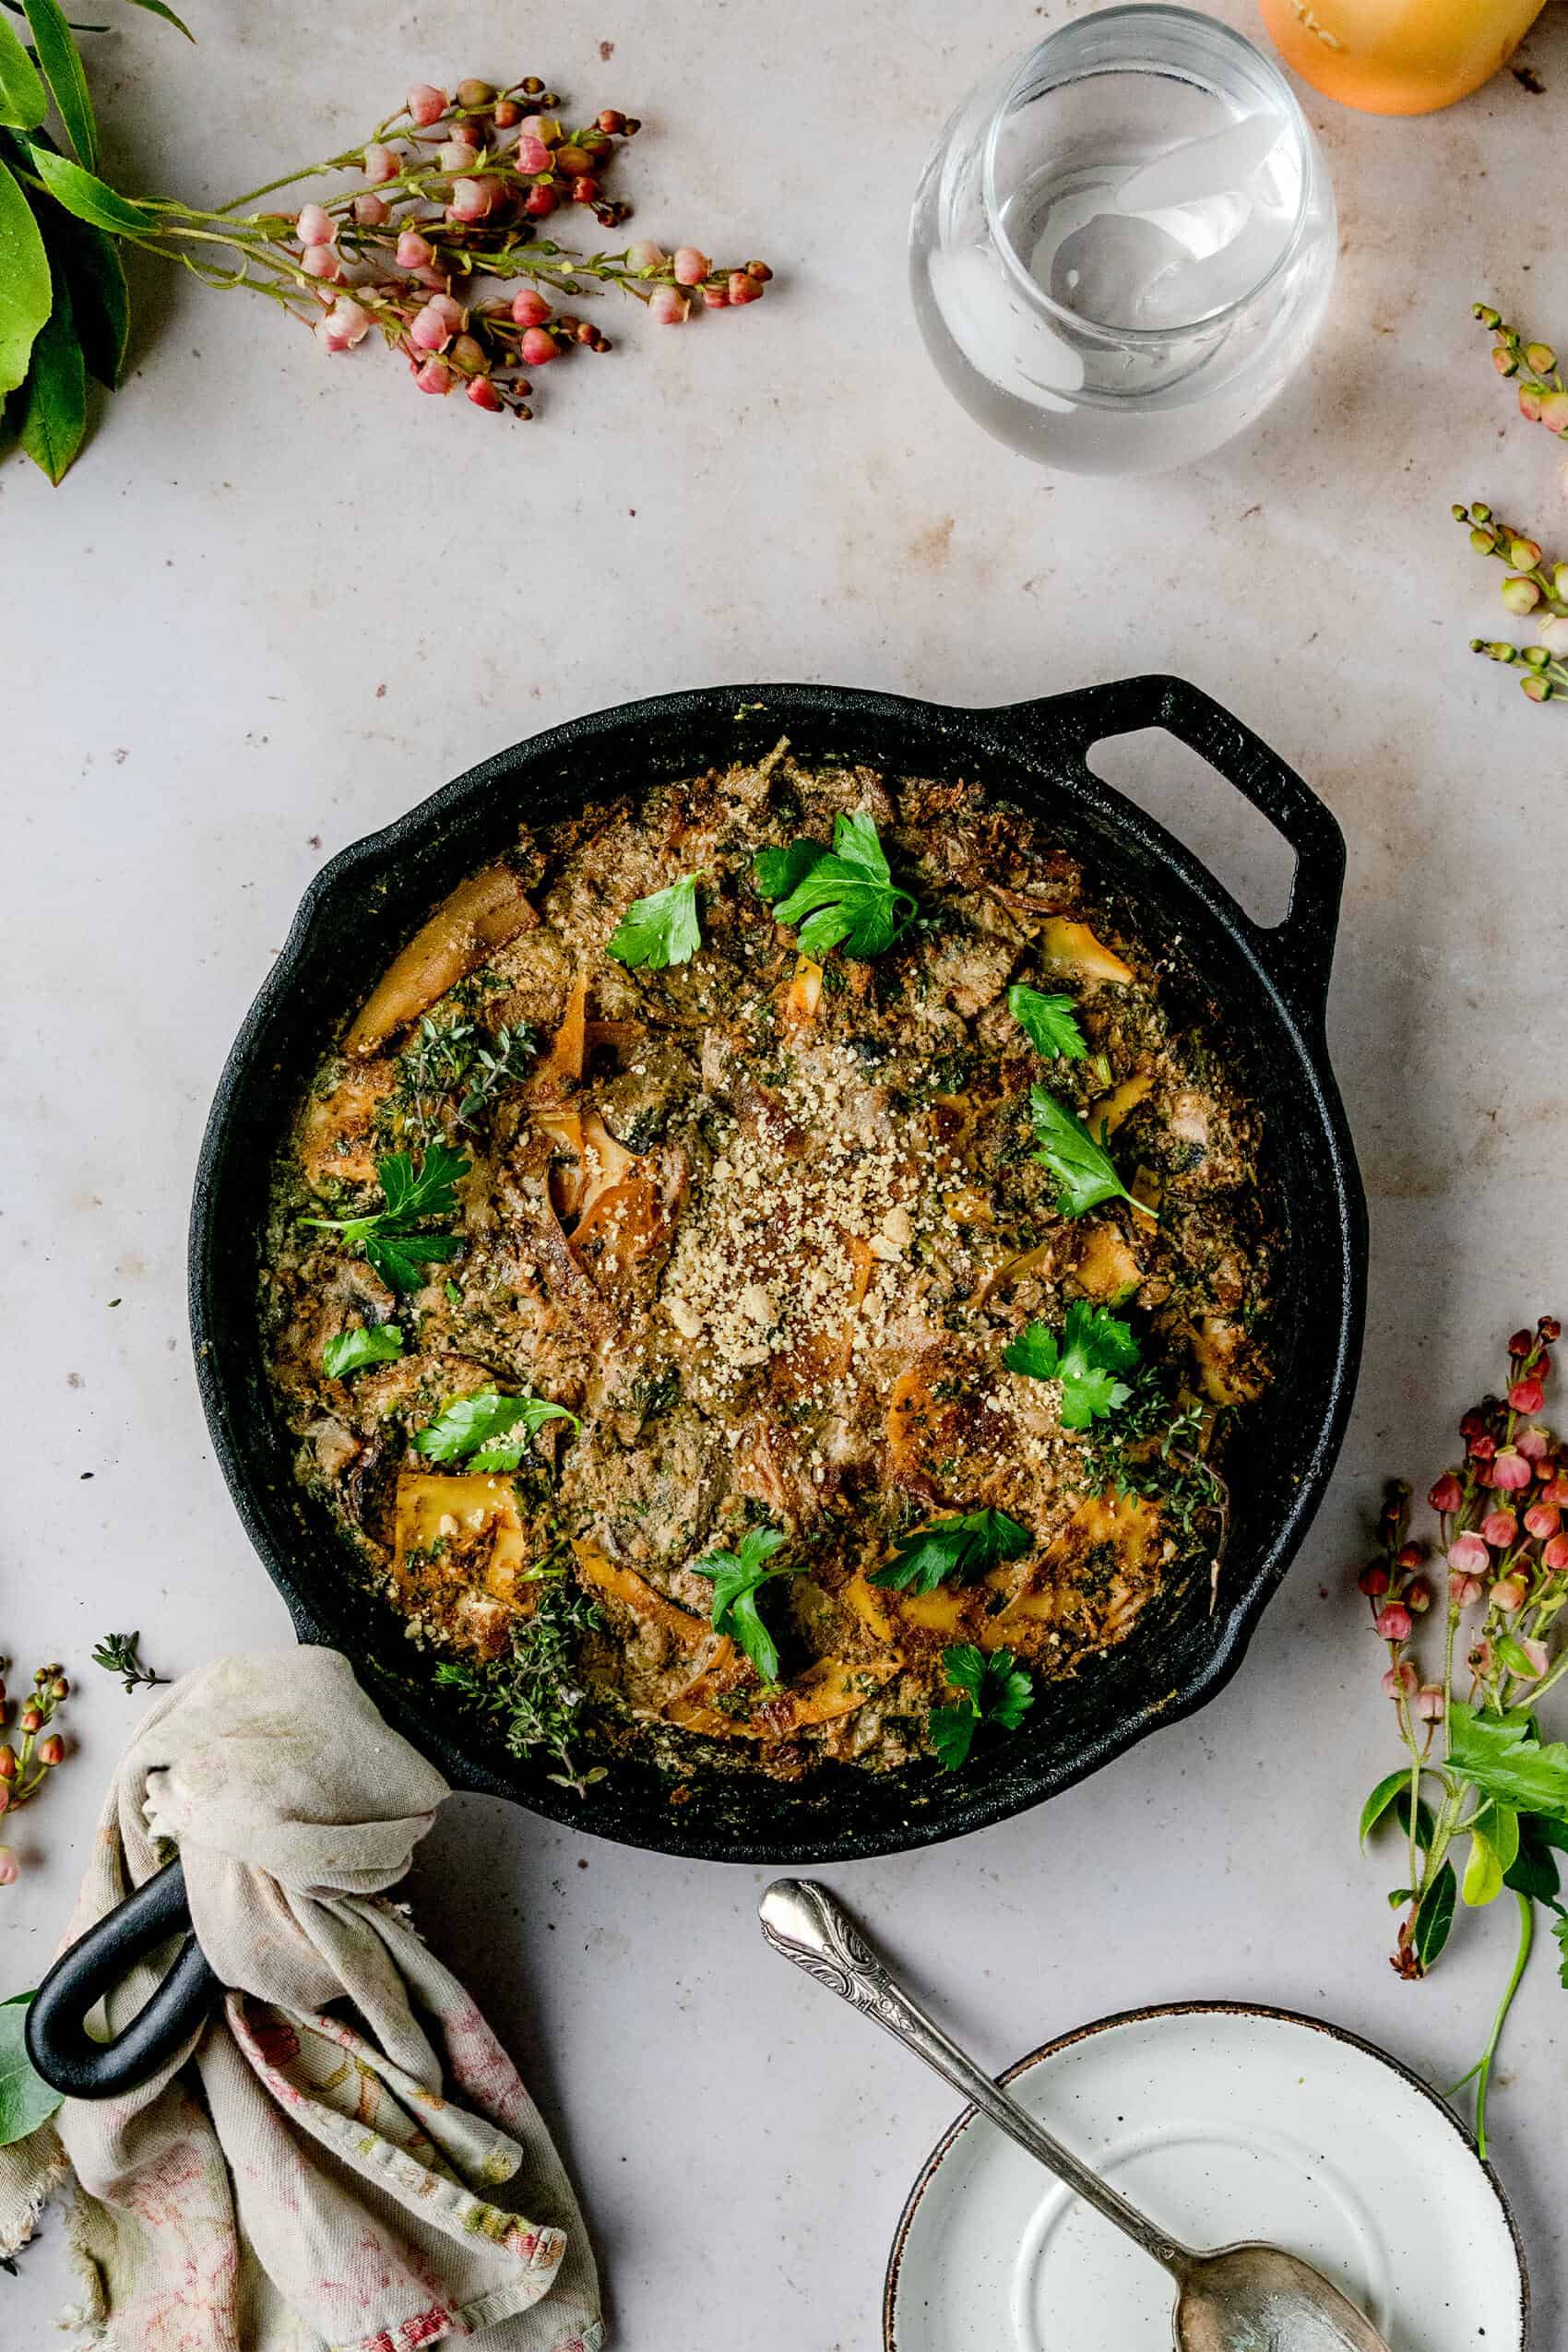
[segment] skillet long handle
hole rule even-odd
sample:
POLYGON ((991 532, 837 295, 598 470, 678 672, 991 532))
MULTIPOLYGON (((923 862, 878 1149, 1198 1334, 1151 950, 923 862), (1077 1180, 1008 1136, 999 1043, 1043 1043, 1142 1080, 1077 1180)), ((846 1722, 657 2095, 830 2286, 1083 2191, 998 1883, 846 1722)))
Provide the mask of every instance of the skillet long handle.
POLYGON ((882 2026, 923 2061, 1002 2130, 1178 2278, 1191 2251, 1155 2226, 1048 2132, 942 2031, 893 1978, 828 1890, 816 1882, 780 1878, 766 1888, 758 1911, 764 1936, 774 1949, 882 2026))
POLYGON ((101 2100, 137 2087, 165 2067, 190 2039, 221 1994, 221 1986, 193 1935, 187 1935, 184 1946, 153 1995, 120 2034, 109 2042, 97 2041, 86 2030, 87 2014, 133 1964, 191 1926, 182 1864, 175 1859, 60 1955, 28 2008, 25 2032, 28 2054, 38 2074, 68 2097, 101 2100))

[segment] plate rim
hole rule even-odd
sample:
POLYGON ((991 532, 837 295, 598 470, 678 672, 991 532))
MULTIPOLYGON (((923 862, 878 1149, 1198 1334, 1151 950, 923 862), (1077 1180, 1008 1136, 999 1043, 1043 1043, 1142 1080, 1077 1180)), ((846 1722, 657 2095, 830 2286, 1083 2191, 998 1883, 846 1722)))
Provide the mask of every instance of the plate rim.
MULTIPOLYGON (((1531 2338, 1531 2292, 1526 2258, 1518 2223, 1503 2182, 1490 2160, 1481 2157, 1474 2135, 1442 2095, 1397 2057, 1348 2028, 1329 2020, 1268 2003, 1223 1999, 1202 1999, 1137 2005, 1110 2013, 1064 2032, 1017 2059, 995 2079, 1005 2087, 1041 2062, 1089 2039, 1125 2025, 1158 2019, 1197 2016, 1242 2016, 1304 2027, 1348 2046, 1376 2061, 1422 2096, 1436 2110, 1470 2153, 1495 2199, 1513 2247, 1520 2282, 1520 2333, 1515 2352, 1529 2352, 1531 2338)), ((901 2210, 885 2271, 882 2303, 882 2352, 899 2352, 895 2333, 897 2298, 909 2235, 927 2190, 959 2136, 977 2116, 977 2108, 969 2103, 944 2129, 921 2166, 901 2210)))

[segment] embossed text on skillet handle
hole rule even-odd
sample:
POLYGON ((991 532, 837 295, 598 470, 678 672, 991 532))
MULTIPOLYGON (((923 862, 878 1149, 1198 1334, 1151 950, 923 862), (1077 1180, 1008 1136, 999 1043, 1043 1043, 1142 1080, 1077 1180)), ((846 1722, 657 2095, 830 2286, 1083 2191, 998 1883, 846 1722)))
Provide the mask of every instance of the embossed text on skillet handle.
POLYGON ((942 2075, 989 2119, 1173 2274, 1180 2275, 1192 2256, 1187 2249, 1158 2229, 1043 2129, 1029 2113, 1001 2088, 925 2014, 896 1981, 828 1890, 815 1882, 785 1878, 766 1888, 758 1911, 764 1936, 773 1948, 876 2022, 942 2075))

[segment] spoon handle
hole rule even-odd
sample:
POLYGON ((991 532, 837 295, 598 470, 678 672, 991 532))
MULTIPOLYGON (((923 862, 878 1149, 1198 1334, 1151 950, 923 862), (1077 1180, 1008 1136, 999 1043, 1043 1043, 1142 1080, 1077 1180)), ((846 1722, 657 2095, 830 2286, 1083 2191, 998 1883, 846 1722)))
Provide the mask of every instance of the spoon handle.
POLYGON ((1048 2132, 942 2031, 898 1985, 827 1889, 814 1882, 783 1878, 770 1884, 758 1911, 764 1936, 773 1948, 881 2025, 922 2060, 1003 2131, 1173 2275, 1181 2275, 1191 2256, 1187 2249, 1157 2227, 1048 2132))

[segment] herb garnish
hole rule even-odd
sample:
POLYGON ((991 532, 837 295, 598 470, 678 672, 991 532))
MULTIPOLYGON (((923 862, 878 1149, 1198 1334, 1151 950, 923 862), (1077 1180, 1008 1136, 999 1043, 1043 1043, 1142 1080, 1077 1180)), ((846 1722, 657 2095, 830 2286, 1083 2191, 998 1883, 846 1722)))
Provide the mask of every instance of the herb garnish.
POLYGON ((527 1395, 514 1396, 487 1391, 450 1401, 435 1421, 416 1432, 411 1441, 416 1451, 435 1461, 454 1462, 467 1458, 469 1470, 481 1474, 505 1475, 517 1470, 529 1445, 540 1429, 553 1420, 564 1419, 578 1429, 578 1419, 558 1403, 527 1395))
POLYGON ((406 1293, 421 1289, 426 1278, 423 1266, 456 1257, 463 1245, 456 1236, 417 1231, 418 1220, 431 1217, 452 1218, 457 1214, 457 1182, 469 1171, 470 1162, 438 1139, 431 1141, 417 1169, 411 1154, 403 1151, 377 1160, 376 1167, 386 1203, 382 1211, 349 1219, 303 1218, 304 1225, 339 1233, 346 1244, 362 1243, 365 1257, 395 1290, 406 1293))
POLYGON ((897 1539, 892 1559, 870 1577, 871 1584, 920 1595, 929 1594, 951 1576, 971 1583, 1000 1561, 1019 1558, 1034 1541, 1030 1532, 1004 1512, 984 1509, 929 1524, 897 1539))
POLYGON ((322 1370, 328 1378, 344 1379, 351 1372, 368 1365, 393 1361, 402 1357, 403 1335, 398 1324, 389 1322, 377 1325, 347 1329, 327 1340, 323 1350, 322 1370))
POLYGON ((717 1551, 693 1565, 696 1573, 713 1579, 712 1622, 716 1631, 731 1636, 755 1668, 765 1686, 777 1684, 779 1662, 777 1645, 760 1615, 756 1596, 763 1584, 798 1572, 791 1566, 769 1567, 766 1563, 787 1540, 780 1530, 760 1526, 746 1531, 736 1552, 717 1551))
POLYGON ((635 901, 622 916, 605 948, 607 953, 625 966, 657 970, 688 962, 701 945, 701 929, 696 905, 696 885, 703 876, 699 873, 682 877, 664 888, 635 901))
POLYGON ((1082 1060, 1088 1058, 1088 1049, 1075 1016, 1075 1000, 1067 994, 1044 994, 1021 982, 1013 984, 1008 990, 1008 1006, 1013 1016, 1042 1056, 1051 1059, 1082 1060))
POLYGON ((147 1667, 139 1657, 139 1632, 112 1633, 102 1638, 91 1654, 92 1661, 106 1670, 122 1678, 125 1691, 129 1695, 138 1685, 153 1686, 166 1683, 168 1680, 147 1667))
POLYGON ((1038 1084, 1030 1088, 1030 1113, 1039 1149, 1032 1156, 1047 1167, 1058 1183, 1060 1212, 1068 1217, 1078 1218, 1100 1203, 1116 1198, 1133 1199, 1104 1146, 1104 1128, 1098 1141, 1085 1123, 1038 1084))
POLYGON ((488 1045, 475 1024, 462 1017, 440 1027, 427 1014, 421 1016, 416 1036, 399 1058, 397 1097, 409 1125, 425 1141, 442 1130, 445 1104, 459 1087, 465 1088, 456 1114, 458 1124, 469 1125, 505 1087, 521 1083, 528 1075, 538 1040, 526 1023, 498 1028, 488 1045))
POLYGON ((776 921, 797 929, 801 951, 818 960, 841 944, 849 956, 866 960, 889 949, 919 909, 912 894, 894 884, 873 820, 862 811, 836 816, 832 849, 800 839, 786 849, 766 849, 754 857, 754 876, 759 895, 772 903, 776 921))
POLYGON ((578 1678, 575 1656, 576 1638, 602 1622, 594 1602, 576 1588, 561 1569, 545 1567, 535 1573, 541 1588, 532 1615, 513 1624, 509 1657, 470 1664, 444 1661, 436 1667, 436 1683, 457 1692, 478 1709, 500 1720, 507 1751, 522 1758, 540 1749, 560 1766, 549 1778, 579 1795, 606 1774, 601 1764, 584 1771, 576 1764, 573 1743, 587 1693, 578 1678))
POLYGON ((943 1668, 948 1685, 963 1693, 958 1704, 932 1709, 929 1719, 929 1734, 944 1769, 958 1770, 968 1757, 976 1730, 983 1721, 1006 1730, 1016 1728, 1035 1699, 1029 1674, 1017 1668, 1013 1651, 1003 1648, 987 1655, 973 1645, 958 1645, 944 1650, 943 1668))
POLYGON ((1083 1430, 1124 1406, 1134 1392, 1115 1375, 1133 1369, 1140 1360, 1141 1348, 1130 1326, 1105 1309, 1078 1300, 1069 1305, 1060 1338, 1041 1322, 1031 1323, 1003 1352, 1005 1368, 1036 1379, 1059 1381, 1062 1389, 1061 1420, 1063 1429, 1083 1430))

